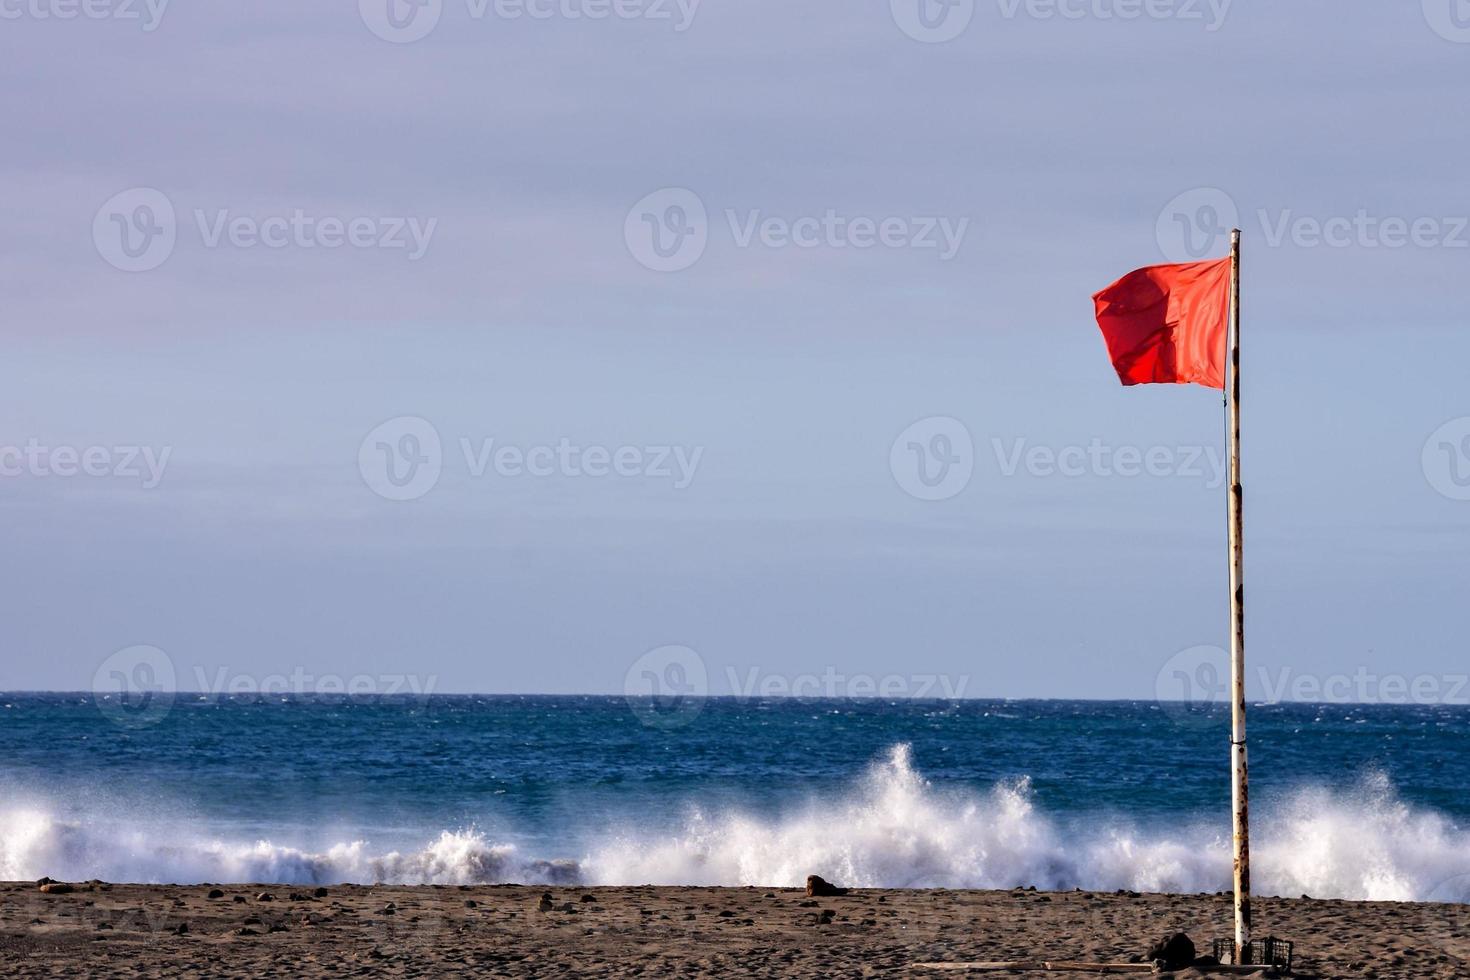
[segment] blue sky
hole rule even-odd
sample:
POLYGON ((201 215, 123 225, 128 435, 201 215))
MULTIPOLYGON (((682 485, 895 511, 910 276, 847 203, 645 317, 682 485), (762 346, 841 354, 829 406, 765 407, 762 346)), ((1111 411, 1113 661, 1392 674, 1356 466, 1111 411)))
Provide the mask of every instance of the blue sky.
POLYGON ((88 689, 115 652, 145 643, 164 651, 180 688, 214 677, 411 675, 443 691, 623 693, 651 651, 673 644, 695 650, 709 692, 730 694, 735 678, 859 677, 944 678, 970 696, 1153 697, 1185 651, 1226 637, 1223 493, 1209 469, 1223 442, 1218 392, 1117 386, 1091 315, 1090 294, 1133 267, 1183 258, 1181 228, 1204 250, 1235 217, 1245 231, 1245 461, 1250 658, 1273 678, 1369 673, 1450 679, 1466 671, 1462 617, 1470 490, 1467 141, 1456 98, 1470 65, 1470 11, 1452 3, 959 2, 781 2, 623 3, 493 4, 448 0, 387 19, 387 1, 94 7, 100 16, 60 19, 56 0, 3 6, 3 326, 8 372, 0 413, 5 643, 0 689, 88 689))

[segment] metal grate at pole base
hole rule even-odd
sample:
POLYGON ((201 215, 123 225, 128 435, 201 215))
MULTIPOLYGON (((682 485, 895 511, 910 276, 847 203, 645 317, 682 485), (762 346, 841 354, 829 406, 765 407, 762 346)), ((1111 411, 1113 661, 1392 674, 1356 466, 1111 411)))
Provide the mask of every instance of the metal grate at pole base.
MULTIPOLYGON (((1289 974, 1292 970, 1294 943, 1273 937, 1249 941, 1247 948, 1248 958, 1245 962, 1254 965, 1274 967, 1289 974)), ((1235 964, 1240 962, 1235 957, 1235 940, 1231 938, 1213 940, 1213 955, 1221 964, 1235 964)))

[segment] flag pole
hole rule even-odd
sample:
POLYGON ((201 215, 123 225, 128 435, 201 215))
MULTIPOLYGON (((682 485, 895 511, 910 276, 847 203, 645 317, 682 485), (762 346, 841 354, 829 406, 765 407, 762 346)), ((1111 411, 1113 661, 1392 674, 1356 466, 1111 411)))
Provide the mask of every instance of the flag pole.
POLYGON ((1230 565, 1232 732, 1231 736, 1234 888, 1235 896, 1235 963, 1248 963, 1251 926, 1250 899, 1248 795, 1245 698, 1243 580, 1243 497, 1240 468, 1240 280, 1241 230, 1235 229, 1231 236, 1231 260, 1229 346, 1230 379, 1227 391, 1227 437, 1229 453, 1228 522, 1230 565))

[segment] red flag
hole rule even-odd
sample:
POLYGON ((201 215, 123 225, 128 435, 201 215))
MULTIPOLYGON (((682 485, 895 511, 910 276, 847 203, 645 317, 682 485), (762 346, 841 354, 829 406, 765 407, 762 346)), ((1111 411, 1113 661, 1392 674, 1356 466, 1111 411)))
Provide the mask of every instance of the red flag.
POLYGON ((1231 258, 1217 260, 1147 267, 1133 272, 1094 295, 1097 321, 1104 335, 1109 354, 1123 385, 1155 383, 1195 383, 1219 389, 1224 389, 1231 269, 1231 258))

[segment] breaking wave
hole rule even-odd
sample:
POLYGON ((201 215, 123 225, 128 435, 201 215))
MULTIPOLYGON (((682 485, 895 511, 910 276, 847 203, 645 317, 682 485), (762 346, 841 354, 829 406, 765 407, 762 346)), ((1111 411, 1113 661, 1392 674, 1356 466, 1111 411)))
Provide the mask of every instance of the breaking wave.
MULTIPOLYGON (((679 833, 651 835, 628 826, 613 834, 568 836, 579 843, 564 855, 528 855, 473 828, 426 834, 424 846, 406 851, 378 850, 358 839, 313 851, 266 841, 230 841, 191 829, 93 819, 41 806, 0 808, 0 879, 60 878, 169 883, 210 882, 456 884, 523 883, 795 886, 814 873, 855 887, 1037 888, 1169 892, 1221 891, 1230 887, 1229 829, 1196 822, 1146 829, 1105 813, 1067 821, 1042 813, 1027 781, 1000 784, 983 793, 937 788, 915 771, 907 746, 896 746, 844 796, 778 815, 693 808, 679 833)), ((1384 777, 1371 777, 1351 792, 1304 788, 1256 814, 1252 866, 1258 893, 1344 899, 1470 901, 1470 833, 1443 815, 1402 803, 1384 777)))

